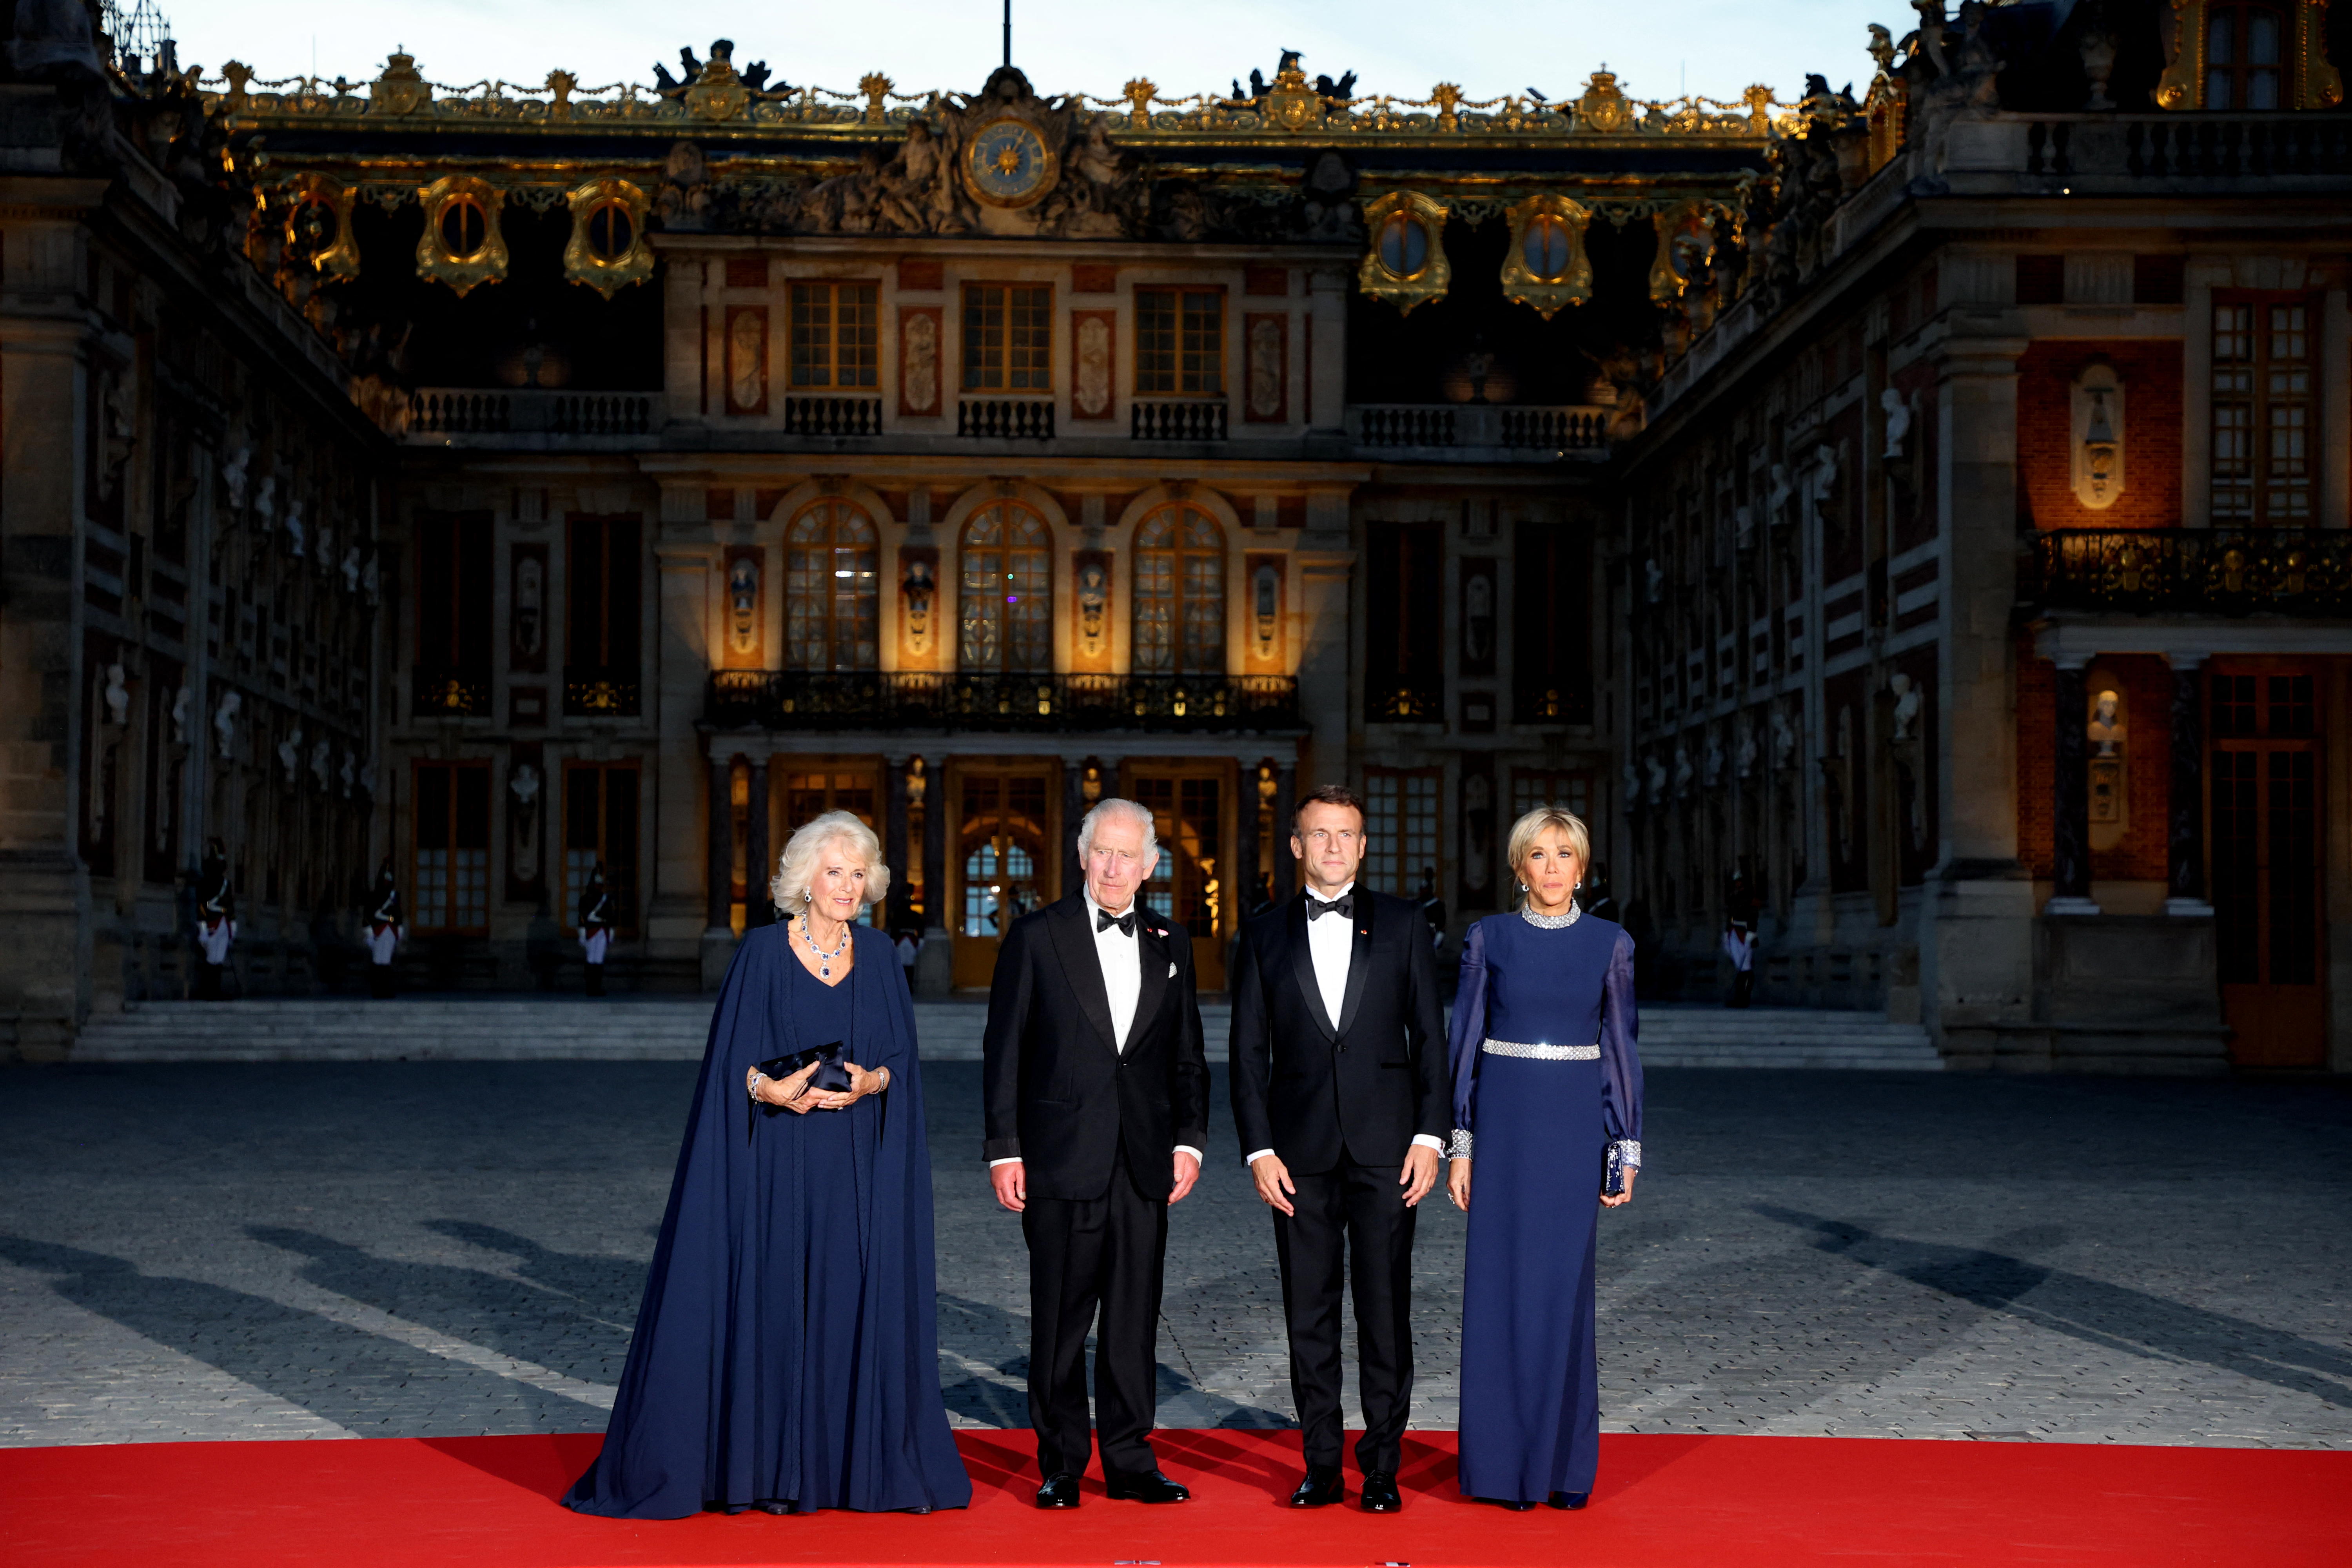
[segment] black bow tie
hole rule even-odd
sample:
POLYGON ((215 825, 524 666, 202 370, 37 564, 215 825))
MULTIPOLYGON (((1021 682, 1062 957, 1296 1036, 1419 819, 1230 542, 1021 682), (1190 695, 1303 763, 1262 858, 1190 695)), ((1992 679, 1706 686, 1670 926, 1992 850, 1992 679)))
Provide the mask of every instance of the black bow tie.
POLYGON ((1307 919, 1311 921, 1328 913, 1337 913, 1344 920, 1352 920, 1354 905, 1351 890, 1333 900, 1326 901, 1310 893, 1307 897, 1307 919))
POLYGON ((1115 915, 1097 908, 1097 930, 1098 933, 1116 926, 1123 936, 1133 937, 1137 922, 1137 911, 1132 907, 1125 913, 1115 915))

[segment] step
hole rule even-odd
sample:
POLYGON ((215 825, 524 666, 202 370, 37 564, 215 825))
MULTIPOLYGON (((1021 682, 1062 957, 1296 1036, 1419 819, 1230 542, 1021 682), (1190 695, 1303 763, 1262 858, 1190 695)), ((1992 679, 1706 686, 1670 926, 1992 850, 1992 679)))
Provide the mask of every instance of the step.
MULTIPOLYGON (((76 1043, 73 1060, 96 1062, 597 1059, 698 1059, 705 1049, 712 1004, 705 995, 593 998, 520 995, 477 998, 417 997, 381 1001, 342 997, 142 1003, 89 1022, 76 1043)), ((1641 1055, 1648 1068, 1775 1068, 1866 1070, 1940 1070, 1942 1061, 1923 1028, 1864 1014, 1814 1009, 1730 1009, 1656 1005, 1641 1013, 1641 1055)), ((986 1004, 975 998, 914 1003, 919 1053, 928 1061, 981 1060, 986 1004)), ((1205 1044, 1213 1059, 1223 1057, 1230 1026, 1230 1005, 1214 1000, 1201 1005, 1205 1044)))

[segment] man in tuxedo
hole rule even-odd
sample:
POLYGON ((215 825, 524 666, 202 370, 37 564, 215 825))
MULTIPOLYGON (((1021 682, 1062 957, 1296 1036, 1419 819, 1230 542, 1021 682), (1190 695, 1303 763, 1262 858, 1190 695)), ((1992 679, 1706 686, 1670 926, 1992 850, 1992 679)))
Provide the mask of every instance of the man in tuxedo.
POLYGON ((1160 1471, 1148 1436, 1155 1419, 1156 1353, 1169 1207, 1190 1193, 1199 1175, 1209 1090, 1189 937, 1139 902, 1159 858, 1151 816, 1139 803, 1112 797, 1091 809, 1077 834, 1084 889, 1013 921, 1003 939, 994 973, 984 1043, 984 1152, 997 1201, 1021 1215, 1031 1262, 1032 1342, 1028 1394, 1044 1481, 1035 1497, 1040 1509, 1076 1508, 1091 1446, 1083 1350, 1090 1329, 1097 1331, 1095 1388, 1106 1489, 1111 1498, 1157 1503, 1185 1501, 1190 1493, 1160 1471))
POLYGON ((1298 1508, 1343 1500, 1340 1333, 1343 1252, 1349 1252, 1365 1430, 1356 1447, 1366 1510, 1389 1513, 1402 1507, 1396 1479, 1412 1380, 1410 1335, 1411 1251, 1417 1205, 1434 1185, 1452 1114, 1450 1076, 1429 929, 1414 903, 1356 885, 1366 849, 1362 798, 1343 785, 1323 785, 1298 803, 1290 846, 1306 877, 1303 893, 1244 927, 1232 984, 1231 1095, 1242 1147, 1260 1196, 1273 1210, 1306 1477, 1290 1500, 1298 1508))

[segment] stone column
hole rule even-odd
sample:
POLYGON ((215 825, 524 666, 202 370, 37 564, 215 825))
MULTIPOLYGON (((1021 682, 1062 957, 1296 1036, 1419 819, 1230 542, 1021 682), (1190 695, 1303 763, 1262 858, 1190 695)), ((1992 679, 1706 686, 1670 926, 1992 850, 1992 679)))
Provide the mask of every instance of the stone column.
POLYGON ((912 879, 908 874, 909 805, 906 780, 908 757, 889 754, 885 759, 885 815, 883 840, 885 860, 892 874, 892 888, 885 907, 877 914, 877 923, 892 932, 908 925, 911 920, 909 900, 912 879))
POLYGON ((705 989, 717 989, 732 957, 734 942, 730 917, 731 893, 732 829, 730 791, 731 758, 714 753, 707 758, 707 925, 700 942, 701 979, 705 989))
POLYGON ((747 930, 772 922, 775 912, 767 890, 775 870, 770 843, 769 754, 762 752, 751 760, 747 815, 747 930))
POLYGON ((1228 889, 1229 929, 1236 931, 1255 903, 1258 891, 1259 832, 1259 799, 1256 792, 1256 765, 1242 761, 1237 769, 1235 834, 1232 855, 1224 880, 1228 889))
POLYGON ((1297 889, 1297 858, 1288 852, 1287 830, 1294 819, 1297 787, 1297 765, 1286 762, 1278 767, 1275 810, 1276 831, 1276 850, 1275 855, 1274 896, 1277 903, 1288 899, 1297 889))
POLYGON ((1348 275, 1339 269, 1317 269, 1309 277, 1309 306, 1305 359, 1307 374, 1306 408, 1307 422, 1312 431, 1335 435, 1341 431, 1345 399, 1348 275))
POLYGON ((2172 653, 2168 657, 2174 675, 2170 722, 2170 753, 2168 897, 2163 907, 2168 915, 2210 918, 2214 911, 2206 893, 2203 858, 2204 773, 2205 749, 2202 673, 2203 653, 2172 653))
POLYGON ((2086 658, 2068 654, 2056 660, 2053 815, 2053 893, 2043 908, 2046 914, 2095 914, 2100 910, 2090 896, 2085 680, 2086 658))
POLYGON ((948 777, 940 757, 927 758, 923 854, 927 906, 926 926, 919 953, 913 987, 917 996, 945 997, 952 989, 951 911, 947 870, 948 777))
POLYGON ((1083 881, 1084 868, 1076 846, 1076 837, 1089 804, 1084 799, 1084 759, 1065 757, 1062 762, 1064 792, 1062 811, 1061 878, 1059 897, 1076 891, 1083 881))

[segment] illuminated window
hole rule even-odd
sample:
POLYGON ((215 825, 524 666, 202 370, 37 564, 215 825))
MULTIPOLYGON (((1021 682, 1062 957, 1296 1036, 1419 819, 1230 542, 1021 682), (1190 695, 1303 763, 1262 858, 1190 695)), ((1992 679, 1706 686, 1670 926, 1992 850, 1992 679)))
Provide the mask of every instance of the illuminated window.
POLYGON ((968 671, 1046 671, 1052 669, 1052 540, 1045 519, 1020 501, 1000 500, 980 510, 966 524, 961 536, 959 668, 968 671))
POLYGON ((1142 675, 1222 674, 1224 668, 1224 550, 1222 531, 1214 519, 1196 506, 1179 502, 1155 510, 1139 526, 1136 536, 1132 668, 1142 675))
POLYGON ((785 641, 788 668, 803 670, 871 670, 878 666, 878 549, 876 527, 861 508, 845 499, 829 496, 812 502, 794 518, 785 532, 786 565, 785 641))
POLYGON ((2210 484, 2212 521, 2277 526, 2308 526, 2313 513, 2311 446, 2314 378, 2310 325, 2312 308, 2305 300, 2217 299, 2213 315, 2210 484))

